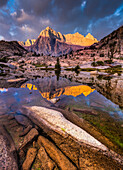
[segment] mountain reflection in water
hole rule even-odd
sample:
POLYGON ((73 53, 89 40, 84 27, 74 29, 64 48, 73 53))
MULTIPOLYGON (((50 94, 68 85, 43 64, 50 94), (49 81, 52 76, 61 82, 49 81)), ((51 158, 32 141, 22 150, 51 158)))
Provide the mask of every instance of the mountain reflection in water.
MULTIPOLYGON (((76 97, 82 94, 84 94, 84 96, 87 96, 95 90, 96 89, 91 89, 91 87, 84 85, 79 85, 77 86, 70 86, 58 89, 56 89, 55 94, 51 94, 50 92, 40 92, 42 96, 48 100, 52 99, 56 97, 60 97, 61 95, 72 96, 76 97)), ((24 84, 20 87, 23 88, 28 88, 30 90, 38 90, 36 86, 32 84, 28 83, 24 84)))
POLYGON ((31 83, 26 83, 22 85, 21 88, 28 88, 26 89, 31 90, 38 91, 42 96, 42 97, 48 100, 55 98, 60 98, 60 100, 57 104, 58 107, 62 107, 63 108, 68 107, 72 108, 75 107, 85 109, 89 109, 93 110, 94 109, 98 110, 98 112, 103 111, 101 112, 106 112, 111 115, 110 116, 123 118, 123 113, 119 106, 115 104, 109 100, 101 94, 94 89, 86 85, 76 85, 64 87, 60 88, 56 86, 54 90, 54 88, 52 89, 53 84, 48 88, 47 89, 45 85, 42 85, 42 89, 41 87, 39 88, 38 86, 31 83))

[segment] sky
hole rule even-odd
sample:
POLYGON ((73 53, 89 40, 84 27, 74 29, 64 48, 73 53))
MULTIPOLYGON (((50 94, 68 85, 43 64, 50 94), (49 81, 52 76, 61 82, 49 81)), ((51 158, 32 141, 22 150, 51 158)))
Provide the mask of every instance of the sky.
POLYGON ((36 39, 42 30, 49 26, 56 31, 65 34, 78 32, 85 36, 90 33, 99 40, 110 33, 118 28, 123 25, 123 0, 0 0, 0 40, 4 39, 5 40, 11 40, 24 41, 27 39, 36 39))

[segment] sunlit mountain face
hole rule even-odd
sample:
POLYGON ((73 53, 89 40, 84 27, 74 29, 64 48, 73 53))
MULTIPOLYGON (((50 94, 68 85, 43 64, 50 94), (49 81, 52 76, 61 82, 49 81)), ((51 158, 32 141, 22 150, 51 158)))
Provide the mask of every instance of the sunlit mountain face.
MULTIPOLYGON (((62 95, 71 96, 76 97, 82 94, 86 97, 96 89, 91 89, 91 87, 84 85, 80 85, 78 86, 73 86, 57 89, 56 88, 55 94, 51 94, 51 92, 40 92, 42 96, 48 100, 52 99, 56 97, 60 97, 62 95)), ((30 90, 38 90, 36 86, 32 84, 28 83, 26 84, 24 84, 20 87, 23 88, 28 88, 30 90)))

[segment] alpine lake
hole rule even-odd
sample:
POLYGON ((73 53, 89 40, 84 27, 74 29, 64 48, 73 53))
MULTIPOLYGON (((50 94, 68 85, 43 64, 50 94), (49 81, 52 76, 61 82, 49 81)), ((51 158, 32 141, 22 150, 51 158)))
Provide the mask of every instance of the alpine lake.
POLYGON ((0 113, 5 113, 9 115, 14 111, 16 111, 16 114, 21 114, 19 110, 23 105, 27 105, 31 106, 33 105, 42 106, 42 97, 49 102, 53 103, 53 106, 68 110, 78 115, 83 121, 82 128, 100 141, 111 149, 120 154, 122 153, 123 149, 123 74, 118 75, 114 76, 98 75, 83 71, 77 73, 70 71, 61 71, 60 74, 53 71, 48 71, 42 70, 42 74, 41 76, 19 82, 17 81, 8 83, 6 79, 1 79, 0 88, 0 113))

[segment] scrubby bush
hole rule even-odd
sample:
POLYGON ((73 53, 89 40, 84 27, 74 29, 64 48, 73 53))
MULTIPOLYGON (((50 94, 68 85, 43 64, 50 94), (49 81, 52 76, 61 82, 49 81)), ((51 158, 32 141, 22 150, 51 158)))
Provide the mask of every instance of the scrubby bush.
POLYGON ((2 62, 7 63, 8 61, 7 57, 2 57, 4 58, 0 58, 0 62, 2 62))
POLYGON ((95 55, 95 53, 91 54, 91 57, 94 57, 95 55))
POLYGON ((95 67, 96 66, 97 66, 96 62, 95 61, 90 64, 95 67))
POLYGON ((102 61, 98 61, 96 62, 98 66, 104 66, 104 62, 102 61))
POLYGON ((108 64, 112 64, 112 60, 104 60, 104 62, 108 64))
POLYGON ((104 53, 102 53, 101 52, 100 57, 104 57, 104 53))
POLYGON ((95 62, 95 61, 90 64, 95 67, 98 66, 104 66, 104 62, 103 61, 99 61, 95 62))

